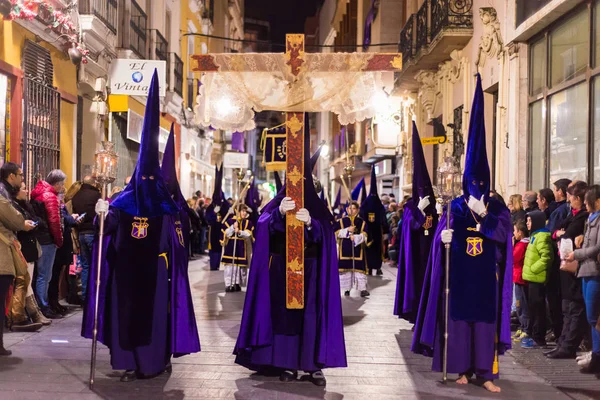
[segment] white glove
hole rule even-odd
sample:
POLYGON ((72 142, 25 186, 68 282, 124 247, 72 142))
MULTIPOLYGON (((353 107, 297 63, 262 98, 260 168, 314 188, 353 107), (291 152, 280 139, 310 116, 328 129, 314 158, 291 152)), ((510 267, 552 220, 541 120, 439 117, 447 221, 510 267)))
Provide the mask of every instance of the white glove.
POLYGON ((240 231, 239 234, 240 237, 245 238, 249 238, 251 235, 251 233, 247 231, 240 231))
POLYGON ((478 215, 481 216, 485 215, 487 212, 486 206, 484 202, 484 196, 483 194, 479 200, 472 196, 470 196, 468 203, 468 207, 474 212, 478 215))
POLYGON ((285 215, 288 212, 294 210, 296 206, 294 201, 289 197, 284 197, 281 202, 279 209, 281 215, 285 215))
POLYGON ((96 214, 107 214, 109 209, 109 205, 108 201, 100 199, 99 198, 96 204, 95 209, 96 214))
POLYGON ((221 208, 219 207, 221 206, 215 206, 214 208, 214 212, 217 213, 219 212, 221 208))
POLYGON ((429 196, 425 196, 424 199, 422 196, 419 200, 419 202, 417 206, 423 215, 425 215, 424 209, 428 207, 430 204, 429 196))
POLYGON ((444 214, 443 213, 443 205, 441 203, 437 202, 436 203, 436 211, 438 215, 444 214))
POLYGON ((453 234, 453 230, 452 229, 448 230, 444 229, 441 234, 441 239, 444 244, 450 244, 452 241, 453 234))
POLYGON ((228 237, 232 237, 234 234, 234 227, 233 225, 229 227, 228 227, 226 231, 227 238, 228 237))
POLYGON ((302 222, 308 226, 310 226, 311 225, 310 220, 311 222, 311 218, 308 210, 304 208, 302 208, 297 211, 296 216, 297 219, 302 222))
POLYGON ((354 240, 354 242, 353 243, 355 247, 359 246, 361 244, 365 241, 365 238, 363 234, 358 234, 353 236, 354 240))
POLYGON ((348 231, 345 227, 344 229, 341 229, 338 233, 338 238, 339 238, 343 239, 348 238, 348 231))

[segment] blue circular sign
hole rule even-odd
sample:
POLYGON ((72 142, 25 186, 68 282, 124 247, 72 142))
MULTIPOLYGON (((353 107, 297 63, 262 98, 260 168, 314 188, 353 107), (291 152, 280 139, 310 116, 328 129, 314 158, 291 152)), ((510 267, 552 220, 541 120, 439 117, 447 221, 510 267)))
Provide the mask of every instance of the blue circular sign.
POLYGON ((142 73, 138 71, 139 72, 135 72, 132 74, 132 78, 134 82, 139 83, 143 80, 143 75, 142 73))

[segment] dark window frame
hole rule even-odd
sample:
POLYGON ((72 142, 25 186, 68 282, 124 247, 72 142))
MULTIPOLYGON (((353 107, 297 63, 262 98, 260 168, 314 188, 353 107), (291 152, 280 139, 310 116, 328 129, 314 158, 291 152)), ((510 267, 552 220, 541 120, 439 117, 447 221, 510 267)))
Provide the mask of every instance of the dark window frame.
POLYGON ((551 185, 550 178, 551 174, 550 161, 551 144, 550 125, 551 100, 552 96, 585 82, 587 86, 588 102, 586 146, 587 171, 586 182, 594 182, 594 123, 593 119, 594 92, 594 79, 600 76, 600 65, 595 66, 595 32, 599 27, 594 26, 595 12, 600 12, 600 0, 588 0, 572 10, 553 23, 542 32, 531 38, 528 44, 528 73, 529 79, 528 86, 527 117, 528 125, 527 130, 528 150, 527 183, 528 187, 532 187, 533 183, 532 145, 533 139, 531 107, 533 103, 541 100, 545 111, 542 122, 545 145, 545 152, 544 181, 541 186, 551 185), (557 85, 551 87, 551 58, 550 39, 551 33, 578 13, 587 13, 589 23, 588 44, 588 61, 585 71, 576 76, 557 85), (532 64, 532 44, 539 42, 541 40, 545 42, 545 73, 543 77, 543 86, 540 93, 532 94, 532 82, 531 78, 532 64))

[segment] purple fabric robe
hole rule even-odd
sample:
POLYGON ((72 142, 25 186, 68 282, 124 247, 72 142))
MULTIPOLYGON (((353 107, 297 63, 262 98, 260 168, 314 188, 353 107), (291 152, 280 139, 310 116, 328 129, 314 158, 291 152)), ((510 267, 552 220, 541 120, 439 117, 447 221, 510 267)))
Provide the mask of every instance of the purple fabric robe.
POLYGON ((401 228, 396 293, 394 308, 394 314, 414 324, 419 305, 425 272, 434 235, 437 228, 438 217, 436 213, 424 217, 412 199, 405 204, 401 228), (426 230, 429 235, 424 235, 426 230))
POLYGON ((256 247, 262 250, 255 253, 252 259, 246 296, 240 330, 235 347, 236 363, 253 370, 269 367, 309 370, 347 366, 344 336, 335 240, 332 225, 328 222, 322 222, 313 218, 311 231, 306 233, 306 242, 319 241, 317 258, 305 258, 305 279, 306 301, 304 310, 284 310, 286 305, 271 298, 273 293, 277 293, 283 278, 283 289, 285 289, 285 265, 279 255, 273 255, 271 249, 271 234, 275 234, 278 241, 283 239, 278 231, 285 228, 284 220, 278 213, 278 203, 265 208, 259 219, 256 232, 256 247), (282 324, 278 319, 279 314, 291 319, 282 324), (285 329, 290 329, 289 335, 279 333, 285 329), (295 331, 299 323, 302 328, 302 332, 295 331))
MULTIPOLYGON (((177 357, 200 351, 200 346, 187 273, 187 251, 182 233, 177 231, 177 216, 166 216, 149 219, 148 231, 161 228, 152 241, 153 246, 128 257, 123 256, 123 248, 131 249, 139 239, 126 237, 131 230, 131 216, 111 207, 106 219, 98 309, 98 340, 111 349, 111 361, 115 369, 135 369, 148 375, 162 371, 170 355, 177 357), (148 274, 140 274, 138 269, 143 269, 148 274), (130 285, 132 280, 136 280, 136 285, 130 285)), ((86 299, 82 327, 82 337, 93 339, 94 310, 95 306, 98 240, 96 239, 90 271, 89 295, 86 299)))
MULTIPOLYGON (((489 200, 488 214, 481 222, 481 234, 495 243, 497 270, 497 299, 491 298, 487 301, 497 304, 496 320, 492 322, 470 322, 449 318, 449 329, 448 372, 460 374, 470 372, 489 380, 497 378, 499 374, 494 372, 493 367, 496 349, 499 356, 511 347, 510 326, 510 315, 512 300, 512 242, 511 235, 512 227, 508 210, 493 199, 489 200), (494 346, 497 338, 498 344, 494 346)), ((424 282, 420 305, 414 332, 411 350, 416 353, 433 356, 432 371, 442 371, 444 320, 444 303, 445 248, 441 240, 441 232, 446 226, 446 212, 439 222, 432 246, 424 282)), ((453 226, 454 215, 464 215, 469 212, 464 197, 460 197, 452 202, 451 226, 453 226)), ((464 293, 453 293, 451 280, 450 300, 452 305, 453 297, 468 295, 464 293)), ((481 300, 473 299, 473 307, 481 300)), ((450 266, 451 272, 453 267, 451 262, 450 266)))

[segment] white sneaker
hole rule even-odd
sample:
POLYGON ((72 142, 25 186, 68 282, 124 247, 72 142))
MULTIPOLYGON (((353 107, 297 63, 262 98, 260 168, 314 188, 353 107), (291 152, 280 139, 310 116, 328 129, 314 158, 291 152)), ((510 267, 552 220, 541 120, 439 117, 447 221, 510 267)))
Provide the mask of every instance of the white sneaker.
POLYGON ((578 365, 581 367, 584 367, 590 364, 592 356, 591 352, 587 352, 579 356, 578 356, 576 360, 578 365))

